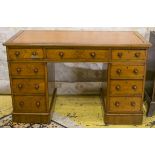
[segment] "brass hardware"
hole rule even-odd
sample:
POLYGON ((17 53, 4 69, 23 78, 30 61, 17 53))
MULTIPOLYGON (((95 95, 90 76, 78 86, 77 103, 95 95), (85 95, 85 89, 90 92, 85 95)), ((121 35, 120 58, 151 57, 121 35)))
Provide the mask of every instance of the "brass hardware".
POLYGON ((116 107, 119 107, 120 106, 120 102, 116 101, 115 104, 116 107))

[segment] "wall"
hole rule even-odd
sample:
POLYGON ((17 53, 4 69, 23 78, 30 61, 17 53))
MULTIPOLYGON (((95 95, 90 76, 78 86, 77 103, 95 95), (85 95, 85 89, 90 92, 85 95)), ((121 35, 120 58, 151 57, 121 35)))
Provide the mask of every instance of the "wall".
MULTIPOLYGON (((101 69, 103 65, 100 63, 86 63, 88 64, 80 63, 73 63, 75 64, 69 63, 60 63, 56 64, 56 75, 57 87, 59 87, 60 88, 58 92, 60 94, 66 94, 71 93, 75 94, 88 92, 91 93, 98 93, 101 85, 101 81, 106 80, 102 78, 103 73, 101 69)), ((148 40, 149 38, 149 32, 153 30, 155 30, 155 28, 103 28, 38 28, 23 28, 11 27, 7 28, 7 27, 2 28, 1 26, 0 31, 0 94, 9 94, 10 92, 9 80, 7 63, 6 52, 5 47, 1 44, 4 42, 20 30, 29 29, 45 29, 56 30, 54 29, 61 30, 94 30, 113 31, 137 31, 141 34, 148 40)), ((106 65, 104 65, 105 70, 106 69, 106 65)))

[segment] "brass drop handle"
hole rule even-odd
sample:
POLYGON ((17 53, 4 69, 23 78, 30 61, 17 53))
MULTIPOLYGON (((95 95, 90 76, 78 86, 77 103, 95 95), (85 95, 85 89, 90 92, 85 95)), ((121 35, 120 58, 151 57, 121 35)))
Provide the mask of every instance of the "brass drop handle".
POLYGON ((39 85, 37 84, 35 84, 35 89, 39 89, 39 85))
POLYGON ((97 53, 94 52, 90 53, 91 57, 93 57, 93 58, 97 55, 95 54, 97 53))
POLYGON ((116 101, 115 104, 116 107, 119 107, 120 106, 120 102, 116 101))
POLYGON ((21 72, 21 68, 17 68, 16 70, 19 74, 21 72))
POLYGON ((22 101, 18 103, 20 104, 19 105, 22 107, 24 104, 24 102, 22 101))
POLYGON ((23 85, 22 84, 18 84, 18 88, 21 89, 22 89, 23 85))
POLYGON ((62 58, 64 56, 64 52, 59 52, 59 56, 62 58))
POLYGON ((18 51, 15 52, 16 57, 20 55, 20 52, 18 51))
POLYGON ((120 52, 117 54, 119 58, 121 58, 123 54, 120 52))
POLYGON ((133 72, 136 74, 138 74, 138 69, 134 69, 133 72))
POLYGON ((38 68, 34 68, 34 72, 37 73, 38 73, 38 68))
POLYGON ((116 88, 116 90, 120 90, 121 86, 120 88, 120 85, 118 85, 114 88, 116 88))
POLYGON ((133 90, 136 90, 137 88, 136 84, 135 86, 134 84, 132 87, 133 90))
POLYGON ((33 54, 31 55, 36 56, 37 54, 37 52, 35 51, 31 53, 33 54))
POLYGON ((135 107, 136 103, 133 101, 130 103, 132 107, 135 107))
POLYGON ((135 57, 138 57, 136 58, 140 57, 140 53, 136 52, 138 53, 135 53, 135 57))
POLYGON ((122 70, 121 72, 121 69, 117 69, 116 73, 117 71, 117 74, 121 74, 122 70))
POLYGON ((38 101, 37 100, 36 105, 39 109, 40 105, 40 102, 38 101))

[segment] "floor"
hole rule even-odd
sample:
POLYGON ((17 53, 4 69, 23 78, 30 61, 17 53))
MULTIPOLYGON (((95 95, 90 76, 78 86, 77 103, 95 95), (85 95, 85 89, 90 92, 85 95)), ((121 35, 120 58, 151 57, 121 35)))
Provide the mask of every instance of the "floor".
MULTIPOLYGON (((100 99, 99 96, 95 95, 80 95, 76 96, 74 95, 72 96, 57 96, 56 101, 52 118, 52 122, 53 121, 57 123, 61 126, 63 127, 78 128, 106 128, 137 128, 135 127, 142 128, 146 128, 155 127, 155 115, 152 117, 146 117, 145 114, 146 108, 144 105, 144 116, 143 123, 144 124, 135 126, 133 125, 110 125, 106 126, 104 123, 103 118, 103 112, 100 99)), ((10 119, 12 111, 12 105, 11 96, 4 95, 6 96, 1 95, 0 98, 0 119, 5 118, 5 120, 10 119), (9 117, 7 116, 10 115, 9 117)), ((35 128, 38 125, 34 125, 35 128)), ((44 127, 46 127, 47 126, 45 124, 44 127)), ((48 125, 47 125, 48 128, 50 126, 48 125)), ((21 123, 20 127, 22 127, 21 123)), ((24 128, 26 125, 23 126, 24 128)))

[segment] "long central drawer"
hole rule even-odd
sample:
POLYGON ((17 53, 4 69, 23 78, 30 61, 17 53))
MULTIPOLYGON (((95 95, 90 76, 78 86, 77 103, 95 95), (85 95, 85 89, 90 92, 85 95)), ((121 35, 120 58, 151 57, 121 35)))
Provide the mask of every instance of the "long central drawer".
POLYGON ((108 61, 110 58, 110 51, 108 50, 100 50, 96 49, 94 50, 78 49, 46 49, 47 56, 47 60, 48 59, 56 61, 74 60, 74 59, 78 60, 82 60, 99 61, 108 61))

